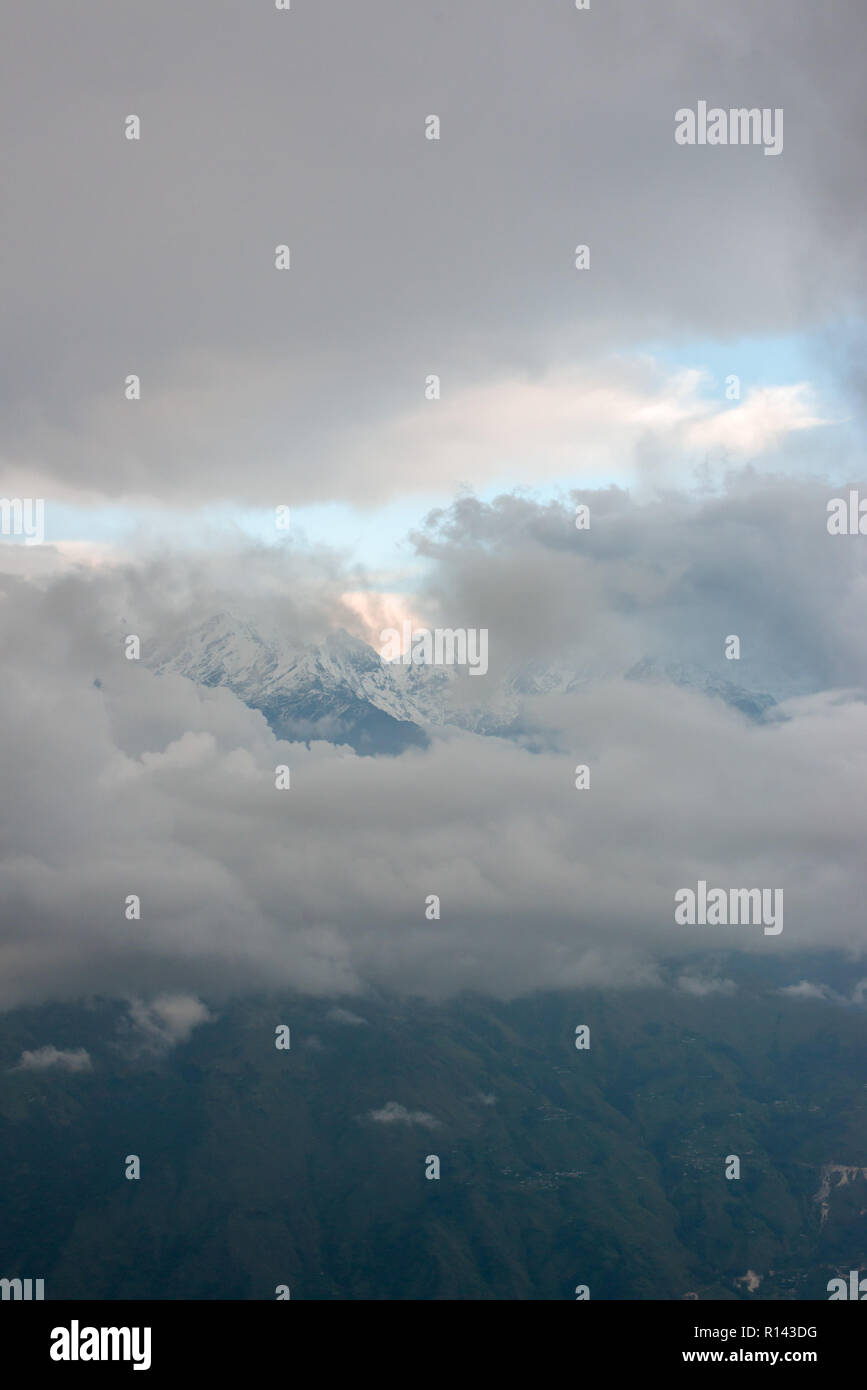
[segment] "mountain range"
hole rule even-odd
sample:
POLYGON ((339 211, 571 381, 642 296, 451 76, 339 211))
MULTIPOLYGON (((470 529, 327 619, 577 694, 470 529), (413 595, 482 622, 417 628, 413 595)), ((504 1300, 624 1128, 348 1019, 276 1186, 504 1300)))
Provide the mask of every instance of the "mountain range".
POLYGON ((619 670, 567 661, 527 664, 508 672, 479 698, 473 688, 477 683, 465 670, 450 666, 406 665, 384 661, 371 645, 339 628, 318 644, 293 640, 291 633, 258 619, 222 610, 194 626, 179 641, 156 644, 148 663, 157 673, 174 672, 205 686, 225 686, 252 708, 260 710, 277 736, 292 741, 322 740, 348 744, 361 754, 398 754, 407 748, 427 746, 430 730, 451 725, 481 734, 508 738, 527 733, 526 703, 544 696, 570 694, 597 680, 614 677, 649 683, 669 683, 717 698, 755 720, 762 720, 781 695, 751 690, 691 663, 648 656, 619 670))

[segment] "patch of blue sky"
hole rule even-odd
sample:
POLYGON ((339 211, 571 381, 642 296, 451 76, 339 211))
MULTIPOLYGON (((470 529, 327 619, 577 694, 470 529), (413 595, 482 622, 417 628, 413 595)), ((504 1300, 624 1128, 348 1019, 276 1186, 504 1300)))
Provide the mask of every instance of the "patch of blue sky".
MULTIPOLYGON (((398 570, 405 569, 407 582, 424 568, 416 556, 408 534, 421 526, 428 511, 448 507, 454 499, 449 493, 407 494, 370 509, 338 501, 292 507, 289 533, 277 531, 273 509, 218 503, 193 512, 154 505, 105 504, 91 507, 46 499, 45 534, 46 542, 75 541, 102 543, 137 551, 163 545, 202 550, 237 539, 262 544, 334 549, 367 570, 370 586, 388 588, 398 570)), ((701 394, 734 408, 739 402, 725 400, 726 377, 738 375, 742 402, 752 389, 809 383, 814 390, 818 414, 837 423, 823 427, 823 432, 835 431, 843 453, 851 450, 854 412, 839 374, 839 362, 826 350, 835 330, 825 327, 819 332, 721 340, 650 341, 633 345, 629 354, 646 354, 671 371, 700 369, 708 375, 701 394)), ((603 474, 590 476, 583 472, 579 478, 538 478, 531 487, 520 476, 504 475, 473 492, 483 502, 517 489, 541 503, 566 499, 570 489, 602 489, 615 480, 603 474)), ((851 336, 854 325, 844 325, 840 335, 851 336)))
MULTIPOLYGON (((674 370, 699 369, 709 374, 705 390, 708 396, 725 399, 726 378, 734 374, 740 378, 741 400, 750 390, 809 382, 836 417, 845 411, 845 390, 841 385, 837 362, 827 351, 829 339, 833 339, 834 329, 827 326, 813 332, 739 338, 730 340, 688 339, 678 342, 647 342, 634 345, 634 351, 651 356, 661 364, 674 370)), ((851 324, 841 325, 840 334, 848 336, 854 331, 851 324)))

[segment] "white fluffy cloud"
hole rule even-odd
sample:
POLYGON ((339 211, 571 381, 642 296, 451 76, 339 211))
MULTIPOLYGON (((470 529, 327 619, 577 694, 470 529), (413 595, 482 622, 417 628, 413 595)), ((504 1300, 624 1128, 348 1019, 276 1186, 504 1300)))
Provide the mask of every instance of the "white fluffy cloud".
POLYGON ((194 996, 179 994, 162 994, 149 1001, 134 999, 129 1003, 129 1020, 136 1049, 161 1053, 188 1039, 196 1027, 213 1020, 213 1016, 204 1004, 194 996))
POLYGON ((91 1058, 86 1048, 58 1050, 54 1045, 46 1045, 34 1050, 24 1050, 13 1070, 24 1071, 42 1071, 52 1069, 74 1073, 84 1072, 92 1070, 91 1058))
POLYGON ((386 1125, 402 1126, 407 1128, 418 1127, 430 1129, 440 1128, 442 1123, 427 1112, 409 1109, 400 1103, 389 1101, 381 1109, 369 1111, 369 1118, 374 1122, 386 1125))
POLYGON ((819 1000, 826 1001, 833 997, 833 992, 826 985, 816 984, 805 980, 793 985, 782 987, 778 992, 789 999, 808 1000, 819 1000))

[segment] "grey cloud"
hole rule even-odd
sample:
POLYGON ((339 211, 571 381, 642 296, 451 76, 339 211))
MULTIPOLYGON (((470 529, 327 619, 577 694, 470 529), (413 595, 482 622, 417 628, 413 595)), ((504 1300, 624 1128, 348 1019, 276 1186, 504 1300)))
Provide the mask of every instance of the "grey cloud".
POLYGON ((683 992, 698 997, 705 997, 711 995, 730 995, 736 993, 736 985, 733 980, 712 975, 695 968, 681 972, 677 979, 677 988, 683 992))
POLYGON ((569 5, 333 0, 281 12, 232 0, 153 0, 147 5, 46 1, 8 16, 0 72, 7 207, 2 297, 7 347, 3 362, 6 490, 84 496, 173 498, 191 506, 218 497, 294 503, 312 498, 368 500, 426 487, 413 457, 428 454, 437 417, 417 412, 426 374, 441 373, 448 394, 573 362, 592 370, 603 355, 649 340, 789 332, 864 312, 861 6, 851 0, 793 15, 785 0, 734 0, 716 15, 685 0, 576 10, 569 5), (772 161, 753 148, 683 149, 673 142, 674 111, 699 99, 785 108, 785 153, 772 161), (399 451, 377 459, 377 432, 403 422, 399 451), (131 371, 142 377, 142 402, 123 401, 123 379, 131 371), (293 248, 290 272, 273 270, 273 247, 284 240, 293 248), (593 248, 590 272, 572 269, 578 241, 593 248), (143 120, 140 144, 122 138, 129 112, 143 120), (423 139, 424 118, 441 115, 442 141, 423 139))
POLYGON ((827 986, 810 982, 805 980, 793 985, 781 988, 778 992, 788 998, 804 1000, 808 999, 825 1001, 834 997, 833 992, 827 986))
POLYGON ((867 553, 857 537, 831 537, 826 529, 828 499, 845 492, 846 483, 758 479, 747 470, 730 476, 725 494, 701 498, 671 491, 643 505, 621 489, 574 492, 573 501, 590 505, 591 529, 574 530, 574 505, 539 505, 529 498, 509 494, 488 505, 470 496, 431 516, 414 537, 419 554, 430 564, 425 596, 438 620, 490 628, 490 665, 496 678, 516 664, 558 665, 591 673, 624 672, 643 658, 657 659, 661 669, 680 663, 776 696, 867 685, 867 643, 858 613, 867 572, 867 553), (741 661, 725 660, 724 639, 733 632, 742 638, 741 661))
MULTIPOLYGON (((249 988, 288 988, 348 1000, 373 987, 440 997, 470 988, 505 997, 536 989, 664 984, 672 956, 682 979, 706 980, 702 959, 721 952, 861 951, 865 875, 861 828, 867 725, 860 598, 864 563, 858 538, 828 538, 821 493, 763 486, 696 507, 677 499, 640 509, 615 492, 600 499, 599 529, 568 535, 569 509, 539 508, 515 498, 488 509, 467 501, 429 531, 430 602, 455 620, 491 626, 491 648, 525 660, 591 656, 603 673, 567 689, 525 695, 522 719, 539 737, 507 739, 443 728, 428 746, 393 759, 356 757, 345 745, 280 743, 261 716, 230 694, 124 661, 112 616, 160 635, 158 615, 175 607, 193 621, 214 598, 208 576, 174 563, 133 578, 128 570, 3 583, 0 624, 7 669, 0 695, 5 764, 0 867, 2 1006, 81 995, 212 998, 249 988), (623 666, 659 633, 682 655, 695 651, 701 632, 733 631, 765 603, 775 621, 754 633, 743 667, 762 655, 770 674, 799 650, 809 692, 782 699, 775 717, 757 723, 699 688, 623 678, 623 666), (785 932, 769 939, 754 927, 677 927, 673 894, 701 879, 724 888, 784 888, 785 932), (574 767, 591 764, 591 790, 574 789, 574 767), (425 920, 425 895, 441 896, 442 920, 425 920), (291 766, 291 792, 275 790, 274 768, 291 766), (129 893, 141 895, 142 920, 124 919, 129 893)), ((148 1004, 140 1017, 171 1034, 171 1020, 148 1004)), ((243 556, 226 567, 244 584, 243 556)), ((291 588, 278 555, 274 582, 291 588)))
POLYGON ((54 1045, 46 1045, 37 1049, 23 1051, 18 1063, 10 1070, 17 1071, 42 1071, 52 1069, 73 1073, 78 1073, 92 1070, 91 1056, 85 1048, 58 1050, 54 1045))
POLYGON ((818 1000, 835 1003, 842 1006, 851 1006, 862 1007, 865 1002, 865 987, 867 983, 863 980, 856 982, 849 993, 842 993, 825 984, 804 979, 796 984, 780 988, 778 992, 787 998, 802 1000, 818 1000))
POLYGON ((409 1128, 416 1127, 431 1129, 441 1128, 441 1122, 425 1111, 413 1111, 399 1103, 390 1100, 383 1108, 369 1112, 369 1118, 374 1122, 386 1125, 397 1125, 409 1128))
POLYGON ((367 1020, 352 1012, 341 1007, 334 1007, 328 1011, 327 1018, 332 1022, 345 1026, 354 1027, 367 1025, 367 1020))
POLYGON ((195 1028, 213 1020, 213 1016, 201 1000, 193 996, 181 994, 162 994, 149 1001, 135 998, 129 1001, 129 1012, 126 1030, 127 1038, 131 1040, 131 1049, 135 1054, 150 1053, 158 1055, 165 1054, 178 1044, 188 1040, 195 1028))

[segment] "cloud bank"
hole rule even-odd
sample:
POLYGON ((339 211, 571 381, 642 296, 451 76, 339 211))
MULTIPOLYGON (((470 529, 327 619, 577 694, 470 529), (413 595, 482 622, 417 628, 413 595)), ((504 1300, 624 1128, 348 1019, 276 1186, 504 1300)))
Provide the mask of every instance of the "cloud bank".
MULTIPOLYGON (((560 475, 570 452, 576 472, 612 454, 596 425, 601 404, 628 443, 644 424, 639 462, 673 412, 695 447, 760 447, 770 429, 797 430, 816 414, 795 381, 777 397, 746 397, 739 413, 707 418, 671 384, 648 399, 636 351, 646 343, 794 334, 864 317, 861 3, 847 0, 793 14, 787 0, 734 0, 716 15, 688 0, 621 6, 519 5, 337 0, 281 11, 236 0, 152 0, 146 5, 44 2, 16 8, 5 22, 0 95, 7 201, 0 285, 4 314, 2 490, 7 494, 107 499, 156 498, 191 507, 219 497, 275 505, 344 498, 364 504, 458 479, 479 485, 492 473, 509 426, 522 442, 542 430, 521 458, 522 476, 560 475), (674 142, 675 110, 697 101, 785 109, 785 152, 773 160, 750 148, 684 148, 674 142), (425 408, 425 380, 440 374, 443 399, 425 408), (141 377, 141 401, 123 399, 128 373, 141 377), (291 246, 291 270, 275 271, 276 245, 291 246), (590 270, 575 271, 575 245, 591 246, 590 270), (440 116, 441 140, 424 139, 428 114, 440 116), (123 138, 128 114, 140 117, 141 140, 123 138)), ((842 351, 840 375, 859 371, 842 351)))
MULTIPOLYGON (((704 953, 831 950, 859 956, 863 949, 863 789, 867 775, 863 554, 858 537, 831 538, 824 527, 825 489, 751 483, 747 476, 723 498, 664 500, 641 508, 615 491, 591 496, 592 530, 576 533, 569 509, 510 496, 487 508, 469 498, 430 521, 417 540, 429 570, 422 607, 489 628, 493 666, 482 684, 495 707, 507 675, 521 668, 524 692, 512 737, 485 736, 444 724, 427 747, 392 758, 361 758, 341 744, 279 742, 261 716, 229 693, 124 660, 122 635, 134 622, 149 641, 175 598, 190 621, 214 602, 210 576, 176 560, 141 571, 69 572, 49 580, 2 579, 0 629, 7 665, 0 705, 6 763, 0 861, 0 1005, 102 993, 142 999, 141 1025, 166 1040, 181 1037, 204 1016, 201 998, 270 987, 349 997, 374 987, 440 996, 468 989, 508 996, 534 989, 657 983, 665 960, 680 959, 680 987, 697 994, 715 988, 700 966, 704 953), (772 939, 755 926, 689 927, 674 923, 674 894, 702 879, 719 887, 784 889, 785 931, 772 939), (751 719, 702 686, 672 684, 666 663, 688 658, 779 699, 762 720, 751 719), (633 660, 663 657, 655 679, 626 678, 633 660), (722 659, 724 636, 740 630, 745 643, 740 664, 722 659), (540 681, 553 662, 579 671, 572 683, 540 681), (275 789, 275 767, 291 767, 291 791, 275 789), (575 790, 576 765, 590 766, 590 790, 575 790), (441 897, 440 921, 424 917, 429 894, 441 897), (130 893, 141 897, 141 920, 124 915, 130 893)), ((324 617, 315 607, 307 624, 286 557, 253 555, 249 572, 273 604, 282 590, 305 635, 324 617)), ((243 556, 229 567, 244 584, 243 556)))

